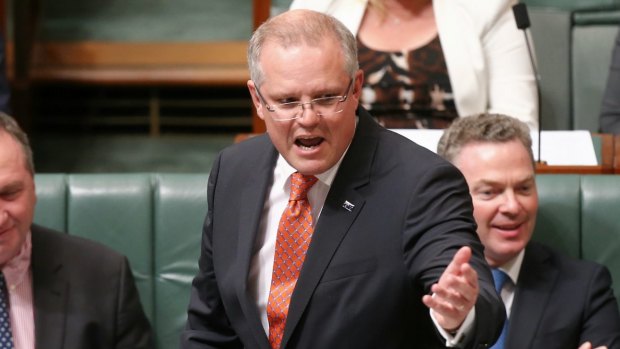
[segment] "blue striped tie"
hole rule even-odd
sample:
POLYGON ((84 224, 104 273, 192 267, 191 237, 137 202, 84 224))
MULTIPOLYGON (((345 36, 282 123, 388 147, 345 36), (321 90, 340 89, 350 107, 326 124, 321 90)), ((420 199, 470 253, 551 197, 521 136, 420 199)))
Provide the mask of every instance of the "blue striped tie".
MULTIPOLYGON (((508 275, 504 272, 498 269, 492 269, 492 272, 496 290, 499 295, 501 295, 501 291, 506 283, 509 279, 508 275)), ((505 341, 508 328, 509 319, 507 318, 505 322, 500 336, 495 344, 490 349, 504 349, 505 345, 505 341)))
POLYGON ((0 272, 0 349, 14 349, 13 342, 10 322, 9 309, 9 302, 7 289, 5 280, 4 275, 0 272))

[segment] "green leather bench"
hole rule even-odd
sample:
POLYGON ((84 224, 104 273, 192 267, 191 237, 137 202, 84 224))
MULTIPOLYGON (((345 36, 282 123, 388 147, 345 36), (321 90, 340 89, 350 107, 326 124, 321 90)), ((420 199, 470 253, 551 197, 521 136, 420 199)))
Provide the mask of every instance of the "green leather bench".
MULTIPOLYGON (((35 216, 35 222, 63 231, 97 240, 128 256, 135 276, 143 305, 155 331, 159 349, 177 348, 180 331, 185 322, 190 285, 197 268, 203 219, 207 210, 206 193, 208 176, 200 174, 42 174, 36 175, 38 201, 35 216)), ((545 242, 573 256, 597 261, 610 266, 615 282, 616 296, 620 295, 620 185, 620 176, 583 175, 539 175, 538 180, 540 199, 540 208, 535 239, 545 242)))
POLYGON ((191 281, 197 270, 197 261, 199 256, 202 225, 207 209, 207 175, 189 174, 84 174, 73 175, 52 174, 36 174, 37 206, 35 212, 35 222, 53 228, 99 241, 128 256, 135 276, 142 303, 156 334, 157 349, 170 349, 178 347, 179 333, 185 321, 191 281))

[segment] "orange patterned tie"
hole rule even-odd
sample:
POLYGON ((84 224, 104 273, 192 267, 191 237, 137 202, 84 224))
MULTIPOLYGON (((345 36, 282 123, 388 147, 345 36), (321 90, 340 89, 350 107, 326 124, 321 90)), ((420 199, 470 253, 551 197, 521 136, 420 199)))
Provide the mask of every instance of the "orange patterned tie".
POLYGON ((291 191, 288 204, 283 213, 278 227, 271 284, 267 308, 267 313, 269 325, 269 341, 273 349, 279 349, 282 339, 291 296, 295 287, 313 232, 313 228, 310 204, 307 199, 307 193, 317 180, 315 176, 308 176, 295 172, 291 178, 291 191))

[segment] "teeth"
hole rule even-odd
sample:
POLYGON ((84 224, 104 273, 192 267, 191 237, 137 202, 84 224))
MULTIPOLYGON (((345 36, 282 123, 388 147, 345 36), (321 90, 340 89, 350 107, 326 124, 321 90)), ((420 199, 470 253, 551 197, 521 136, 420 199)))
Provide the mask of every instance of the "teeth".
POLYGON ((505 230, 513 230, 518 228, 520 226, 518 225, 514 226, 501 226, 497 227, 498 229, 505 230))

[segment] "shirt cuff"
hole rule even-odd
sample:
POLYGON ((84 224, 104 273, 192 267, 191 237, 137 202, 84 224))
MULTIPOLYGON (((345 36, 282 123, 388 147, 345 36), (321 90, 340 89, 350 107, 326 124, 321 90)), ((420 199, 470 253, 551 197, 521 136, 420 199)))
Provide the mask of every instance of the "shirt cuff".
POLYGON ((448 332, 439 325, 431 309, 430 313, 432 320, 439 332, 446 341, 446 347, 457 347, 461 342, 464 337, 471 333, 475 319, 475 307, 473 307, 468 314, 465 319, 463 323, 460 327, 457 332, 453 334, 448 332))

